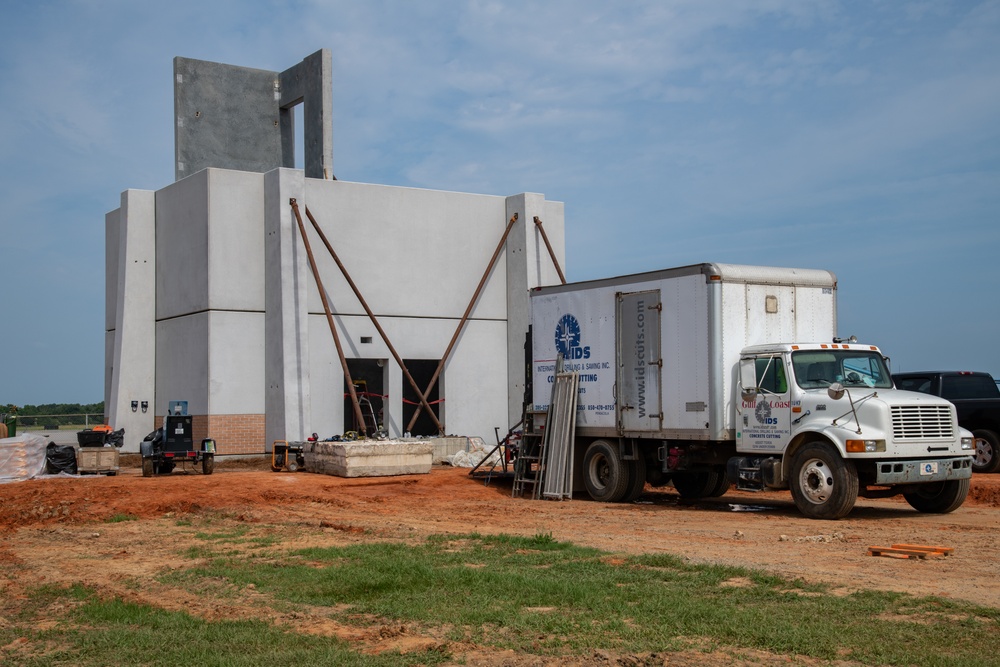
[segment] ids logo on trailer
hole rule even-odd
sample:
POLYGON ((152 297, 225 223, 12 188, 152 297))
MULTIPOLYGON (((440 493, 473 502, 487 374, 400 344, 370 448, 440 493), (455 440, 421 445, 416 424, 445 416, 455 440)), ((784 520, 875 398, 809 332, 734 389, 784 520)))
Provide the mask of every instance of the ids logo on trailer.
POLYGON ((567 360, 590 359, 590 346, 581 346, 581 328, 576 318, 570 314, 565 314, 558 322, 555 333, 555 343, 557 352, 562 355, 567 360))

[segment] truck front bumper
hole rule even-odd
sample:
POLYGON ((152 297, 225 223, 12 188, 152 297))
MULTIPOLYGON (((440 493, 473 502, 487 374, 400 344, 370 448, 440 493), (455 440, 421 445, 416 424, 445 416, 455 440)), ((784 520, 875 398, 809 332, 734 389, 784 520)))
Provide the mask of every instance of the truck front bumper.
POLYGON ((877 462, 875 484, 882 485, 909 484, 964 479, 969 479, 972 475, 972 456, 963 456, 954 458, 898 461, 877 462))

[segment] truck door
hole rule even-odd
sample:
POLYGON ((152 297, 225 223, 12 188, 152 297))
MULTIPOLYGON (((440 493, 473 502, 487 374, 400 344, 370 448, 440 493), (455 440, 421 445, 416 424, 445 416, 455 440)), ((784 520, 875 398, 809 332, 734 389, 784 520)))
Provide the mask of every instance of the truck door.
POLYGON ((782 356, 761 356, 741 360, 741 365, 753 365, 753 373, 741 373, 742 377, 756 377, 756 396, 751 400, 741 399, 737 433, 737 449, 741 452, 768 452, 779 453, 784 451, 790 436, 791 403, 785 365, 782 356))
POLYGON ((660 321, 661 305, 659 289, 632 293, 621 293, 617 294, 616 331, 617 363, 617 398, 619 431, 660 431, 662 426, 661 391, 662 361, 660 351, 660 321))

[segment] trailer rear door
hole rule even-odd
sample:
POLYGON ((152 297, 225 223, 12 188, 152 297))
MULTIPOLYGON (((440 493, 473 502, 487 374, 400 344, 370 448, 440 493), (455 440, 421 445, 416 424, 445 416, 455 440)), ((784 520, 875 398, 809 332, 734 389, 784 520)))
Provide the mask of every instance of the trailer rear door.
POLYGON ((661 392, 662 361, 660 347, 660 323, 661 305, 659 289, 639 292, 617 294, 616 332, 617 350, 618 425, 621 432, 639 432, 660 431, 662 423, 661 392))

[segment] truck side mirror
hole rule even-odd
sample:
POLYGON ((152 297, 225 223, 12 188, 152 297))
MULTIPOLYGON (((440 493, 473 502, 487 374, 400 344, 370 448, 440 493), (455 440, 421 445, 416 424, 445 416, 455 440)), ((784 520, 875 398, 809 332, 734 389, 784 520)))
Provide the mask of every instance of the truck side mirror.
POLYGON ((829 397, 833 400, 840 400, 844 396, 845 392, 845 388, 842 384, 838 382, 833 382, 828 388, 827 392, 829 397))
POLYGON ((740 373, 741 395, 742 399, 747 402, 752 401, 756 398, 758 391, 756 383, 756 378, 755 359, 740 359, 740 373))

